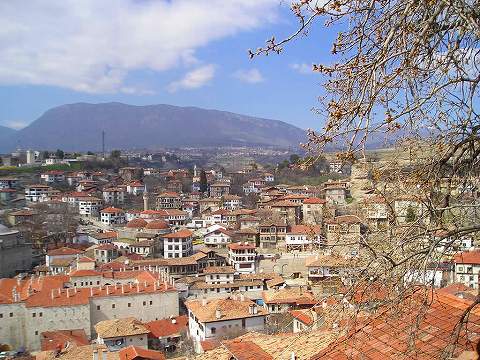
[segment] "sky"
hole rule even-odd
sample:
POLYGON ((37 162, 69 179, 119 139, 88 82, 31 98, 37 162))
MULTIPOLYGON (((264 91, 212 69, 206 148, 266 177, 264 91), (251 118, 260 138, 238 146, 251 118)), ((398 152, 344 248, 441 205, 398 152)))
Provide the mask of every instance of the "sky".
POLYGON ((310 110, 318 105, 317 98, 322 92, 320 75, 311 72, 311 63, 331 63, 329 50, 335 33, 319 24, 310 30, 310 34, 287 45, 283 54, 257 57, 252 60, 247 56, 247 49, 260 47, 273 35, 280 39, 296 30, 298 22, 289 10, 290 1, 285 0, 16 0, 0 2, 0 125, 19 129, 26 126, 50 108, 67 103, 84 102, 98 103, 116 101, 134 105, 163 104, 209 108, 286 121, 302 128, 320 129, 321 119, 310 110))

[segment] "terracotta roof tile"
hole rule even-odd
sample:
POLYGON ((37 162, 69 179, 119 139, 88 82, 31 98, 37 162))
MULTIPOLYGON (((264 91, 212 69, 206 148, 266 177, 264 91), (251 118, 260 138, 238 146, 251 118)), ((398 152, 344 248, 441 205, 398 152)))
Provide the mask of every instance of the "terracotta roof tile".
POLYGON ((119 360, 164 360, 166 359, 165 355, 161 352, 142 348, 134 346, 129 346, 122 349, 118 352, 119 360))
POLYGON ((211 322, 260 316, 265 316, 268 314, 266 310, 258 306, 252 301, 248 299, 240 300, 234 300, 230 297, 225 299, 213 299, 207 300, 205 305, 202 304, 202 300, 190 300, 185 302, 186 307, 202 322, 211 322), (257 314, 250 314, 250 306, 257 306, 257 314), (216 313, 217 309, 220 310, 220 318, 217 320, 216 313))
POLYGON ((156 338, 169 337, 175 335, 179 335, 183 332, 187 330, 188 322, 188 318, 185 314, 171 319, 165 319, 153 321, 146 323, 145 325, 149 330, 152 336, 156 338))
POLYGON ((114 338, 118 337, 138 335, 145 334, 149 334, 149 329, 142 323, 136 319, 132 317, 128 318, 100 321, 94 326, 97 333, 101 338, 114 338))

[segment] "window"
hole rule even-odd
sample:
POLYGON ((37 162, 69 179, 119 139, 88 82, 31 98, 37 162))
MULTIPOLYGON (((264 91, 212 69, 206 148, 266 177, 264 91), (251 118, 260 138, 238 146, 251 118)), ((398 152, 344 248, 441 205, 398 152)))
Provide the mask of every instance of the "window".
POLYGON ((146 301, 143 301, 143 306, 146 306, 146 301))
POLYGON ((32 313, 32 317, 35 318, 36 317, 36 313, 32 313))
POLYGON ((216 329, 217 328, 213 327, 211 329, 211 334, 215 334, 216 333, 216 329))
POLYGON ((1 312, 0 315, 0 319, 3 318, 3 314, 1 312))
POLYGON ((114 304, 112 304, 112 309, 115 309, 116 305, 114 304))
POLYGON ((43 316, 43 312, 40 312, 39 315, 39 317, 42 317, 43 316))
POLYGON ((36 330, 35 333, 35 335, 38 335, 38 330, 36 330))
POLYGON ((131 307, 131 303, 128 303, 127 306, 130 307, 131 307))
POLYGON ((100 310, 100 305, 97 305, 97 310, 100 310))
POLYGON ((13 317, 13 312, 11 312, 10 314, 9 312, 9 317, 13 317))
POLYGON ((153 301, 150 301, 150 305, 153 305, 153 301))

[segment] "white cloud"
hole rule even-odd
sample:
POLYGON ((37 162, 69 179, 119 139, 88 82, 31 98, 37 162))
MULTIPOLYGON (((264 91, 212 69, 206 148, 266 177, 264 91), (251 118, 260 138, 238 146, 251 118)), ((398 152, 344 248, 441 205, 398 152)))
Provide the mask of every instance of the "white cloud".
POLYGON ((236 78, 243 82, 248 83, 254 84, 255 83, 259 83, 264 81, 264 78, 258 69, 254 68, 250 70, 243 70, 241 69, 236 71, 233 75, 236 78))
POLYGON ((294 64, 290 64, 290 68, 301 74, 311 74, 313 73, 312 69, 312 65, 309 65, 305 63, 292 63, 294 64))
POLYGON ((186 73, 182 78, 169 84, 168 91, 173 93, 181 89, 193 89, 201 87, 208 83, 214 76, 215 72, 215 67, 212 63, 208 65, 202 66, 191 71, 186 73))
POLYGON ((0 84, 34 84, 58 86, 89 93, 128 92, 141 92, 149 90, 139 89, 130 75, 132 71, 146 69, 159 72, 182 66, 191 66, 198 63, 196 50, 214 41, 256 28, 275 21, 278 15, 279 0, 210 0, 206 1, 190 0, 81 0, 18 0, 0 2, 0 84))
POLYGON ((13 129, 18 130, 19 130, 29 125, 28 124, 28 123, 24 121, 19 120, 15 120, 13 121, 9 121, 4 124, 6 126, 13 129))

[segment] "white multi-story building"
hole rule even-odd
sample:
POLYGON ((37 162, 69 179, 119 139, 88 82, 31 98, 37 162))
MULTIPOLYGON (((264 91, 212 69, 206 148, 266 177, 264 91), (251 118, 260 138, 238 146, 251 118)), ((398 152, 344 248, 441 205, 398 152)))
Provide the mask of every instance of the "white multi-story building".
POLYGON ((78 198, 78 207, 79 213, 81 216, 92 217, 98 217, 100 208, 102 207, 102 200, 98 198, 94 197, 82 197, 78 198))
POLYGON ((17 187, 18 185, 18 179, 14 178, 6 177, 0 177, 0 189, 13 189, 17 187))
POLYGON ((69 287, 70 279, 65 275, 45 276, 20 280, 14 279, 0 279, 0 340, 14 349, 22 347, 29 351, 39 350, 42 332, 58 329, 66 330, 83 329, 89 338, 95 334, 94 325, 101 321, 119 318, 125 318, 134 314, 138 320, 145 322, 177 316, 179 311, 178 294, 177 290, 166 282, 156 280, 133 283, 126 285, 113 285, 78 288, 69 287))
POLYGON ((104 202, 109 204, 118 205, 123 204, 125 201, 125 189, 121 187, 108 187, 110 188, 106 188, 102 191, 104 202))
POLYGON ((475 289, 479 288, 480 259, 480 250, 475 250, 471 251, 467 251, 456 254, 454 258, 455 268, 455 281, 463 284, 471 288, 475 289))
POLYGON ((102 224, 107 225, 109 225, 122 224, 126 222, 125 216, 125 212, 121 209, 113 207, 109 207, 104 209, 100 212, 101 216, 101 220, 102 224))
POLYGON ((41 174, 41 178, 44 182, 49 183, 57 183, 64 182, 65 180, 65 175, 63 171, 57 170, 52 170, 41 174))
POLYGON ((126 191, 127 189, 127 193, 137 196, 143 194, 143 193, 145 190, 145 185, 141 182, 137 180, 130 182, 127 186, 126 191))
POLYGON ((239 196, 230 194, 228 195, 224 195, 223 198, 223 208, 230 210, 236 210, 241 208, 242 206, 242 198, 239 196))
POLYGON ((242 273, 254 273, 256 270, 256 249, 255 245, 247 242, 241 242, 237 243, 232 243, 228 245, 228 257, 227 261, 237 272, 242 273))
POLYGON ((46 185, 36 184, 38 185, 31 185, 26 187, 25 190, 25 200, 28 202, 38 202, 49 194, 52 188, 46 185))
POLYGON ((225 299, 195 300, 187 301, 185 304, 188 310, 189 322, 189 333, 194 342, 195 350, 200 353, 200 342, 203 341, 231 335, 236 333, 252 331, 262 331, 265 327, 267 311, 261 308, 254 302, 243 297, 239 299, 234 299, 230 297, 225 299))
POLYGON ((164 258, 177 258, 188 257, 193 253, 192 236, 193 235, 192 231, 185 229, 172 233, 168 234, 162 236, 163 242, 163 254, 164 258))
POLYGON ((323 238, 321 234, 321 230, 322 230, 320 225, 292 225, 290 229, 286 234, 285 239, 287 249, 292 250, 303 250, 307 248, 315 246, 319 246, 326 242, 323 238))
POLYGON ((204 236, 204 244, 208 246, 215 247, 226 247, 226 245, 232 242, 232 239, 233 233, 221 227, 218 228, 212 231, 207 232, 204 236))

